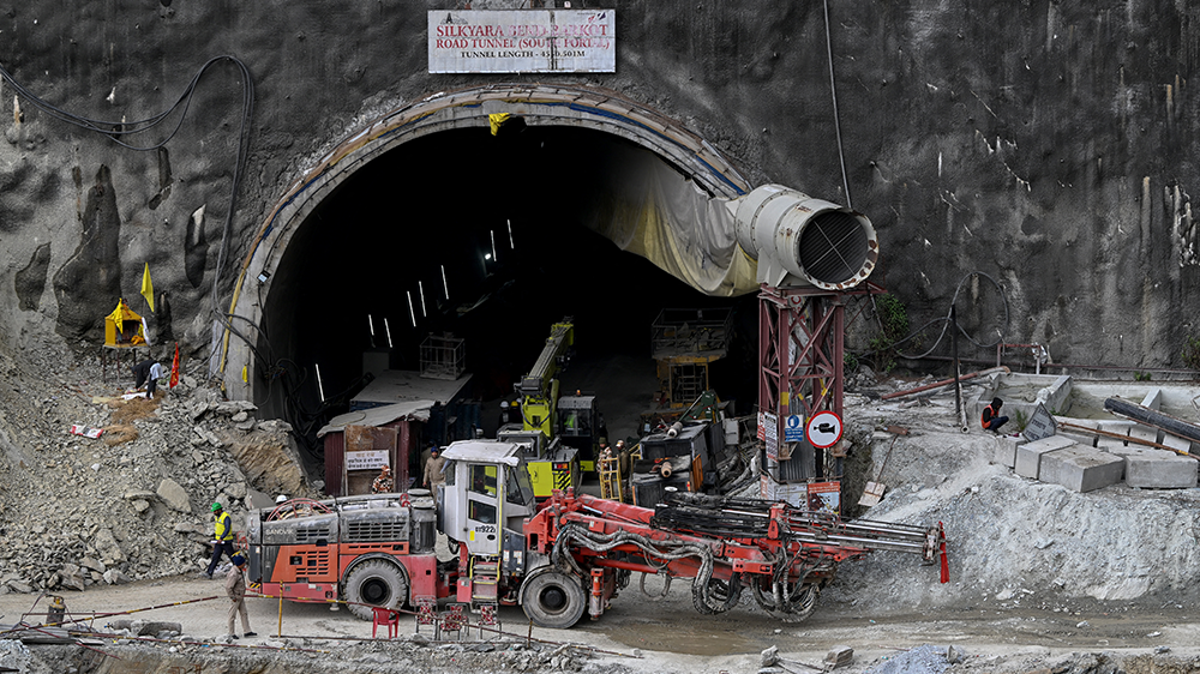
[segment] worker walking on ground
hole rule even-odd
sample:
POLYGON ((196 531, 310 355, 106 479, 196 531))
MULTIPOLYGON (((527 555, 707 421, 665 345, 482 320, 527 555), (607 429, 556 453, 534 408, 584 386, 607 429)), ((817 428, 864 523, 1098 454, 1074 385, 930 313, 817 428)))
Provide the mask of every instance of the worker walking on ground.
POLYGON ((152 399, 156 392, 158 379, 162 378, 167 372, 161 364, 151 358, 138 363, 132 367, 132 371, 135 377, 134 389, 139 389, 144 385, 146 386, 147 398, 152 399))
POLYGON ((232 522, 231 517, 223 508, 219 502, 214 502, 211 507, 214 518, 213 555, 209 566, 203 575, 210 580, 216 567, 220 562, 223 555, 231 557, 234 555, 232 522))
POLYGON ((229 608, 227 626, 227 636, 232 639, 239 639, 234 629, 236 616, 240 614, 243 631, 243 636, 248 638, 258 636, 251 630, 248 618, 248 612, 244 599, 246 591, 244 576, 245 572, 246 558, 241 552, 237 552, 230 558, 233 566, 226 578, 225 586, 226 592, 232 603, 229 608))
POLYGON ((423 476, 423 485, 436 495, 437 486, 445 483, 445 476, 443 472, 446 460, 441 454, 438 446, 433 446, 430 451, 430 455, 425 464, 423 476))
POLYGON ((984 430, 986 430, 998 433, 1000 428, 1009 421, 1009 417, 1005 416, 1000 416, 1000 411, 1004 401, 997 396, 983 411, 981 417, 981 424, 984 430))
POLYGON ((371 487, 371 493, 375 494, 384 493, 392 493, 394 487, 394 483, 389 466, 385 464, 381 469, 380 473, 374 480, 371 487))

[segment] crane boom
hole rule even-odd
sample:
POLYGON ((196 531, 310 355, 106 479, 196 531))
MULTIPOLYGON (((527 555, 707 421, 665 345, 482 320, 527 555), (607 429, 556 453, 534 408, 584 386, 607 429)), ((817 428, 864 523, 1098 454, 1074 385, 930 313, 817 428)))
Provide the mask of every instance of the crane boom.
POLYGON ((555 375, 565 364, 569 350, 573 343, 573 324, 568 316, 563 322, 552 325, 550 334, 534 365, 515 387, 515 391, 523 398, 521 406, 522 423, 524 430, 538 430, 549 438, 555 436, 557 423, 556 410, 558 395, 558 382, 555 375))

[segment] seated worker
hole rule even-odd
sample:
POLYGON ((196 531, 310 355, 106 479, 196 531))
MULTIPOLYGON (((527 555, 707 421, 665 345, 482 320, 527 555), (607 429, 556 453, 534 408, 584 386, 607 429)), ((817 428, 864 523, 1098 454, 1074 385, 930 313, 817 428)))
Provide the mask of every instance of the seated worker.
POLYGON ((997 433, 1002 426, 1009 421, 1009 417, 1005 416, 1000 416, 1000 412, 1003 402, 998 396, 983 410, 981 417, 981 424, 983 429, 997 433))

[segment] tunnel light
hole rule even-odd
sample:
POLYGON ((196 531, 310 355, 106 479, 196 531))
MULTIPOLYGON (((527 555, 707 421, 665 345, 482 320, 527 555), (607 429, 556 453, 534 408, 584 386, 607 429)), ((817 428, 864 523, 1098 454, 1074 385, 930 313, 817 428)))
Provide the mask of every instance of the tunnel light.
POLYGON ((444 265, 441 265, 441 271, 445 296, 445 299, 449 300, 448 285, 447 278, 444 265))
POLYGON ((495 236, 494 230, 489 230, 489 234, 491 243, 492 251, 492 258, 498 261, 498 256, 496 247, 495 236))
POLYGON ((390 331, 390 326, 387 318, 386 317, 383 319, 389 348, 394 348, 392 337, 390 331))
POLYGON ((423 286, 423 281, 418 281, 418 292, 421 304, 422 310, 422 316, 423 318, 427 317, 427 310, 426 303, 424 295, 423 286))
POLYGON ((488 261, 492 260, 492 254, 490 253, 485 253, 483 257, 484 261, 488 261))
POLYGON ((406 291, 407 300, 410 313, 410 319, 413 327, 415 328, 417 324, 415 318, 415 314, 412 300, 411 295, 411 291, 406 291))
POLYGON ((369 325, 370 335, 372 339, 375 337, 375 331, 373 321, 373 316, 368 313, 368 321, 369 325))
POLYGON ((514 243, 512 227, 511 223, 511 219, 506 219, 507 227, 508 239, 509 237, 510 250, 515 250, 515 243, 514 243))
POLYGON ((323 403, 325 400, 325 395, 324 393, 322 379, 319 366, 319 363, 314 363, 320 399, 323 403))

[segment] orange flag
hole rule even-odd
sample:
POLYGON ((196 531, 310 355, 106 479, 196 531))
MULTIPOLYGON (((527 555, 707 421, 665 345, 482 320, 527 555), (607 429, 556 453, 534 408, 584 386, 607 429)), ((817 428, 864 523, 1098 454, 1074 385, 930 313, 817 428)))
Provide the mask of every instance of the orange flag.
POLYGON ((170 378, 169 381, 169 388, 174 388, 179 382, 180 361, 178 343, 176 343, 170 378))

